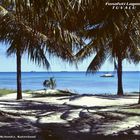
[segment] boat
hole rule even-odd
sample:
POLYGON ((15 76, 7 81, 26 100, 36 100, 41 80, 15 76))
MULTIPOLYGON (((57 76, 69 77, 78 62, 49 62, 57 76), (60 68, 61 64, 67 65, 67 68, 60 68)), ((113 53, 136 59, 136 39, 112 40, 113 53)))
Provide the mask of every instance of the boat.
POLYGON ((100 76, 101 77, 114 77, 114 75, 110 73, 107 73, 100 76))

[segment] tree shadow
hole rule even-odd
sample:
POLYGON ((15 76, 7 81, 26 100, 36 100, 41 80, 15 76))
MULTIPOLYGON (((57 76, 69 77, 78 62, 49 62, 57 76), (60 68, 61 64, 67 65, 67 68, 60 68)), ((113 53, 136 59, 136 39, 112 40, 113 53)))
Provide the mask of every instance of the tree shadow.
MULTIPOLYGON (((121 140, 121 138, 124 140, 132 140, 130 134, 130 136, 122 134, 117 134, 117 136, 113 135, 107 136, 100 134, 100 130, 101 124, 103 128, 103 124, 108 121, 110 123, 116 119, 118 118, 107 118, 108 116, 99 113, 99 114, 95 112, 92 113, 88 110, 102 109, 110 107, 110 106, 95 107, 79 106, 67 105, 66 103, 65 105, 53 104, 46 103, 35 101, 25 100, 27 101, 13 101, 12 103, 16 102, 18 104, 8 105, 7 106, 8 101, 0 101, 0 105, 4 105, 6 109, 19 111, 19 116, 20 114, 22 117, 22 111, 28 111, 30 110, 34 112, 33 116, 37 119, 34 124, 32 123, 28 120, 21 117, 18 120, 17 118, 9 120, 8 119, 2 122, 8 123, 7 124, 7 126, 1 126, 0 128, 0 132, 4 133, 4 130, 7 130, 7 135, 10 134, 16 135, 17 134, 35 134, 39 136, 41 140, 94 140, 101 140, 115 140, 121 140), (60 118, 60 119, 65 120, 68 122, 66 124, 58 123, 48 123, 40 124, 40 119, 43 117, 47 117, 53 115, 55 114, 53 113, 61 113, 60 118), (67 119, 73 110, 80 110, 78 114, 78 117, 71 120, 67 120, 67 119), (39 132, 35 132, 36 128, 40 130, 39 132), (96 114, 101 116, 102 117, 97 118, 96 114)), ((5 112, 9 115, 14 115, 14 112, 5 112)), ((30 116, 32 114, 30 113, 25 113, 24 115, 30 116)), ((16 116, 17 112, 15 112, 16 116)), ((132 138, 134 137, 132 134, 132 138)))

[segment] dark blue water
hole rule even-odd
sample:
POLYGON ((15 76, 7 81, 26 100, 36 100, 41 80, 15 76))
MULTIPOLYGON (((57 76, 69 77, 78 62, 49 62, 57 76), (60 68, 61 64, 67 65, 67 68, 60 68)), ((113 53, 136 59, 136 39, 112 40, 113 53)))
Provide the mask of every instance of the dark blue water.
MULTIPOLYGON (((98 72, 95 74, 86 75, 85 72, 23 72, 22 75, 22 86, 24 90, 27 89, 35 90, 38 89, 42 89, 44 88, 42 84, 44 80, 48 79, 49 77, 53 77, 56 79, 57 83, 57 89, 68 89, 75 92, 80 93, 88 93, 92 94, 99 93, 116 93, 117 89, 117 76, 115 73, 115 77, 107 78, 100 77, 101 75, 105 73, 106 72, 98 72)), ((138 92, 139 90, 140 72, 124 72, 123 75, 123 83, 124 91, 127 92, 138 92)), ((0 88, 3 88, 16 89, 16 73, 12 72, 0 72, 0 88)))

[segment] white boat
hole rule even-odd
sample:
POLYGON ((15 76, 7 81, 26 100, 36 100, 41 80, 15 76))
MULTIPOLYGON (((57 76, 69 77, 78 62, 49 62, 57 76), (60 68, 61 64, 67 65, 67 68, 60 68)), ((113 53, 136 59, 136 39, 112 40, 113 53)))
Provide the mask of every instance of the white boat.
POLYGON ((100 76, 101 77, 114 77, 114 75, 110 73, 107 73, 100 76))

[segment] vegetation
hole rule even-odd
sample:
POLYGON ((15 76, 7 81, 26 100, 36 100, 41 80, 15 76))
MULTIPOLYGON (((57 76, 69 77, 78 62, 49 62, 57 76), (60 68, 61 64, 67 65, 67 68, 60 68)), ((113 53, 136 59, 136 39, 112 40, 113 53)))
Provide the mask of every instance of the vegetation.
POLYGON ((95 56, 87 69, 87 72, 94 72, 100 69, 100 68, 108 57, 113 62, 117 70, 118 78, 118 88, 117 95, 123 95, 122 76, 122 64, 125 59, 136 64, 138 64, 140 60, 140 50, 139 46, 140 38, 140 19, 139 21, 140 15, 138 9, 132 10, 121 9, 119 10, 114 10, 109 6, 105 5, 107 1, 85 0, 70 1, 68 0, 60 0, 54 1, 48 0, 31 0, 27 1, 23 0, 6 0, 0 0, 0 41, 8 43, 10 47, 7 51, 8 55, 16 54, 17 58, 17 99, 22 99, 21 76, 21 58, 23 53, 27 53, 30 60, 32 60, 38 64, 42 64, 48 68, 49 68, 49 63, 46 57, 45 53, 47 52, 53 56, 57 56, 71 63, 78 60, 83 61, 87 56, 95 55, 95 56), (85 45, 83 42, 84 39, 88 39, 89 43, 85 45), (78 49, 75 60, 73 53, 78 49))
POLYGON ((5 94, 15 93, 17 91, 12 89, 7 89, 3 88, 5 89, 0 89, 0 96, 7 95, 5 94))
MULTIPOLYGON (((119 95, 123 95, 122 74, 122 65, 123 60, 129 60, 127 61, 131 63, 138 64, 140 61, 140 34, 139 36, 140 30, 139 11, 137 10, 132 11, 130 10, 128 11, 124 9, 120 10, 113 10, 109 7, 106 6, 105 3, 103 4, 99 1, 96 13, 99 13, 97 14, 92 13, 95 16, 88 16, 87 10, 86 9, 85 14, 84 18, 85 18, 87 22, 86 27, 81 30, 81 35, 87 39, 89 39, 89 43, 82 48, 76 55, 76 58, 81 61, 85 59, 86 57, 94 55, 93 59, 87 69, 87 72, 95 72, 101 68, 105 61, 105 60, 109 58, 114 64, 116 70, 117 68, 118 82, 118 89, 117 94, 119 95)), ((93 5, 91 5, 89 9, 93 9, 94 11, 93 5)))
POLYGON ((46 88, 44 89, 48 88, 52 89, 56 88, 56 79, 55 81, 54 77, 50 77, 49 80, 45 80, 43 83, 43 86, 46 88))
MULTIPOLYGON (((5 89, 0 89, 0 96, 3 96, 7 94, 16 93, 17 91, 13 89, 9 89, 3 88, 5 89)), ((31 90, 23 90, 23 92, 28 93, 32 93, 31 90)))
POLYGON ((49 67, 49 63, 44 54, 43 50, 40 45, 40 40, 38 41, 36 37, 32 38, 33 34, 32 32, 27 30, 27 27, 23 27, 24 25, 17 20, 15 16, 10 14, 6 9, 4 9, 3 12, 5 11, 5 12, 7 11, 7 14, 1 17, 0 30, 1 31, 0 38, 1 41, 4 42, 8 43, 10 47, 8 48, 7 53, 8 56, 14 54, 16 54, 17 62, 17 99, 22 99, 22 94, 21 77, 21 60, 23 53, 28 52, 28 56, 30 59, 31 60, 35 61, 36 63, 46 65, 47 69, 49 67))
POLYGON ((15 54, 16 54, 17 60, 17 99, 21 99, 22 97, 21 70, 21 58, 23 54, 23 53, 27 53, 30 60, 31 60, 40 65, 41 64, 47 68, 49 68, 49 63, 45 55, 46 51, 47 52, 52 55, 52 54, 62 58, 64 60, 66 60, 71 61, 73 57, 72 52, 72 46, 79 42, 79 39, 73 34, 64 29, 62 29, 59 23, 60 19, 59 20, 58 15, 52 15, 58 13, 60 9, 56 9, 58 8, 55 2, 53 0, 51 3, 47 1, 45 9, 48 8, 48 9, 47 13, 43 11, 40 11, 36 6, 35 1, 30 1, 30 3, 27 2, 29 1, 6 1, 0 0, 1 4, 0 9, 1 13, 0 17, 1 21, 0 26, 0 41, 7 43, 11 46, 9 48, 7 51, 8 55, 15 54), (42 19, 46 20, 43 23, 42 19))

